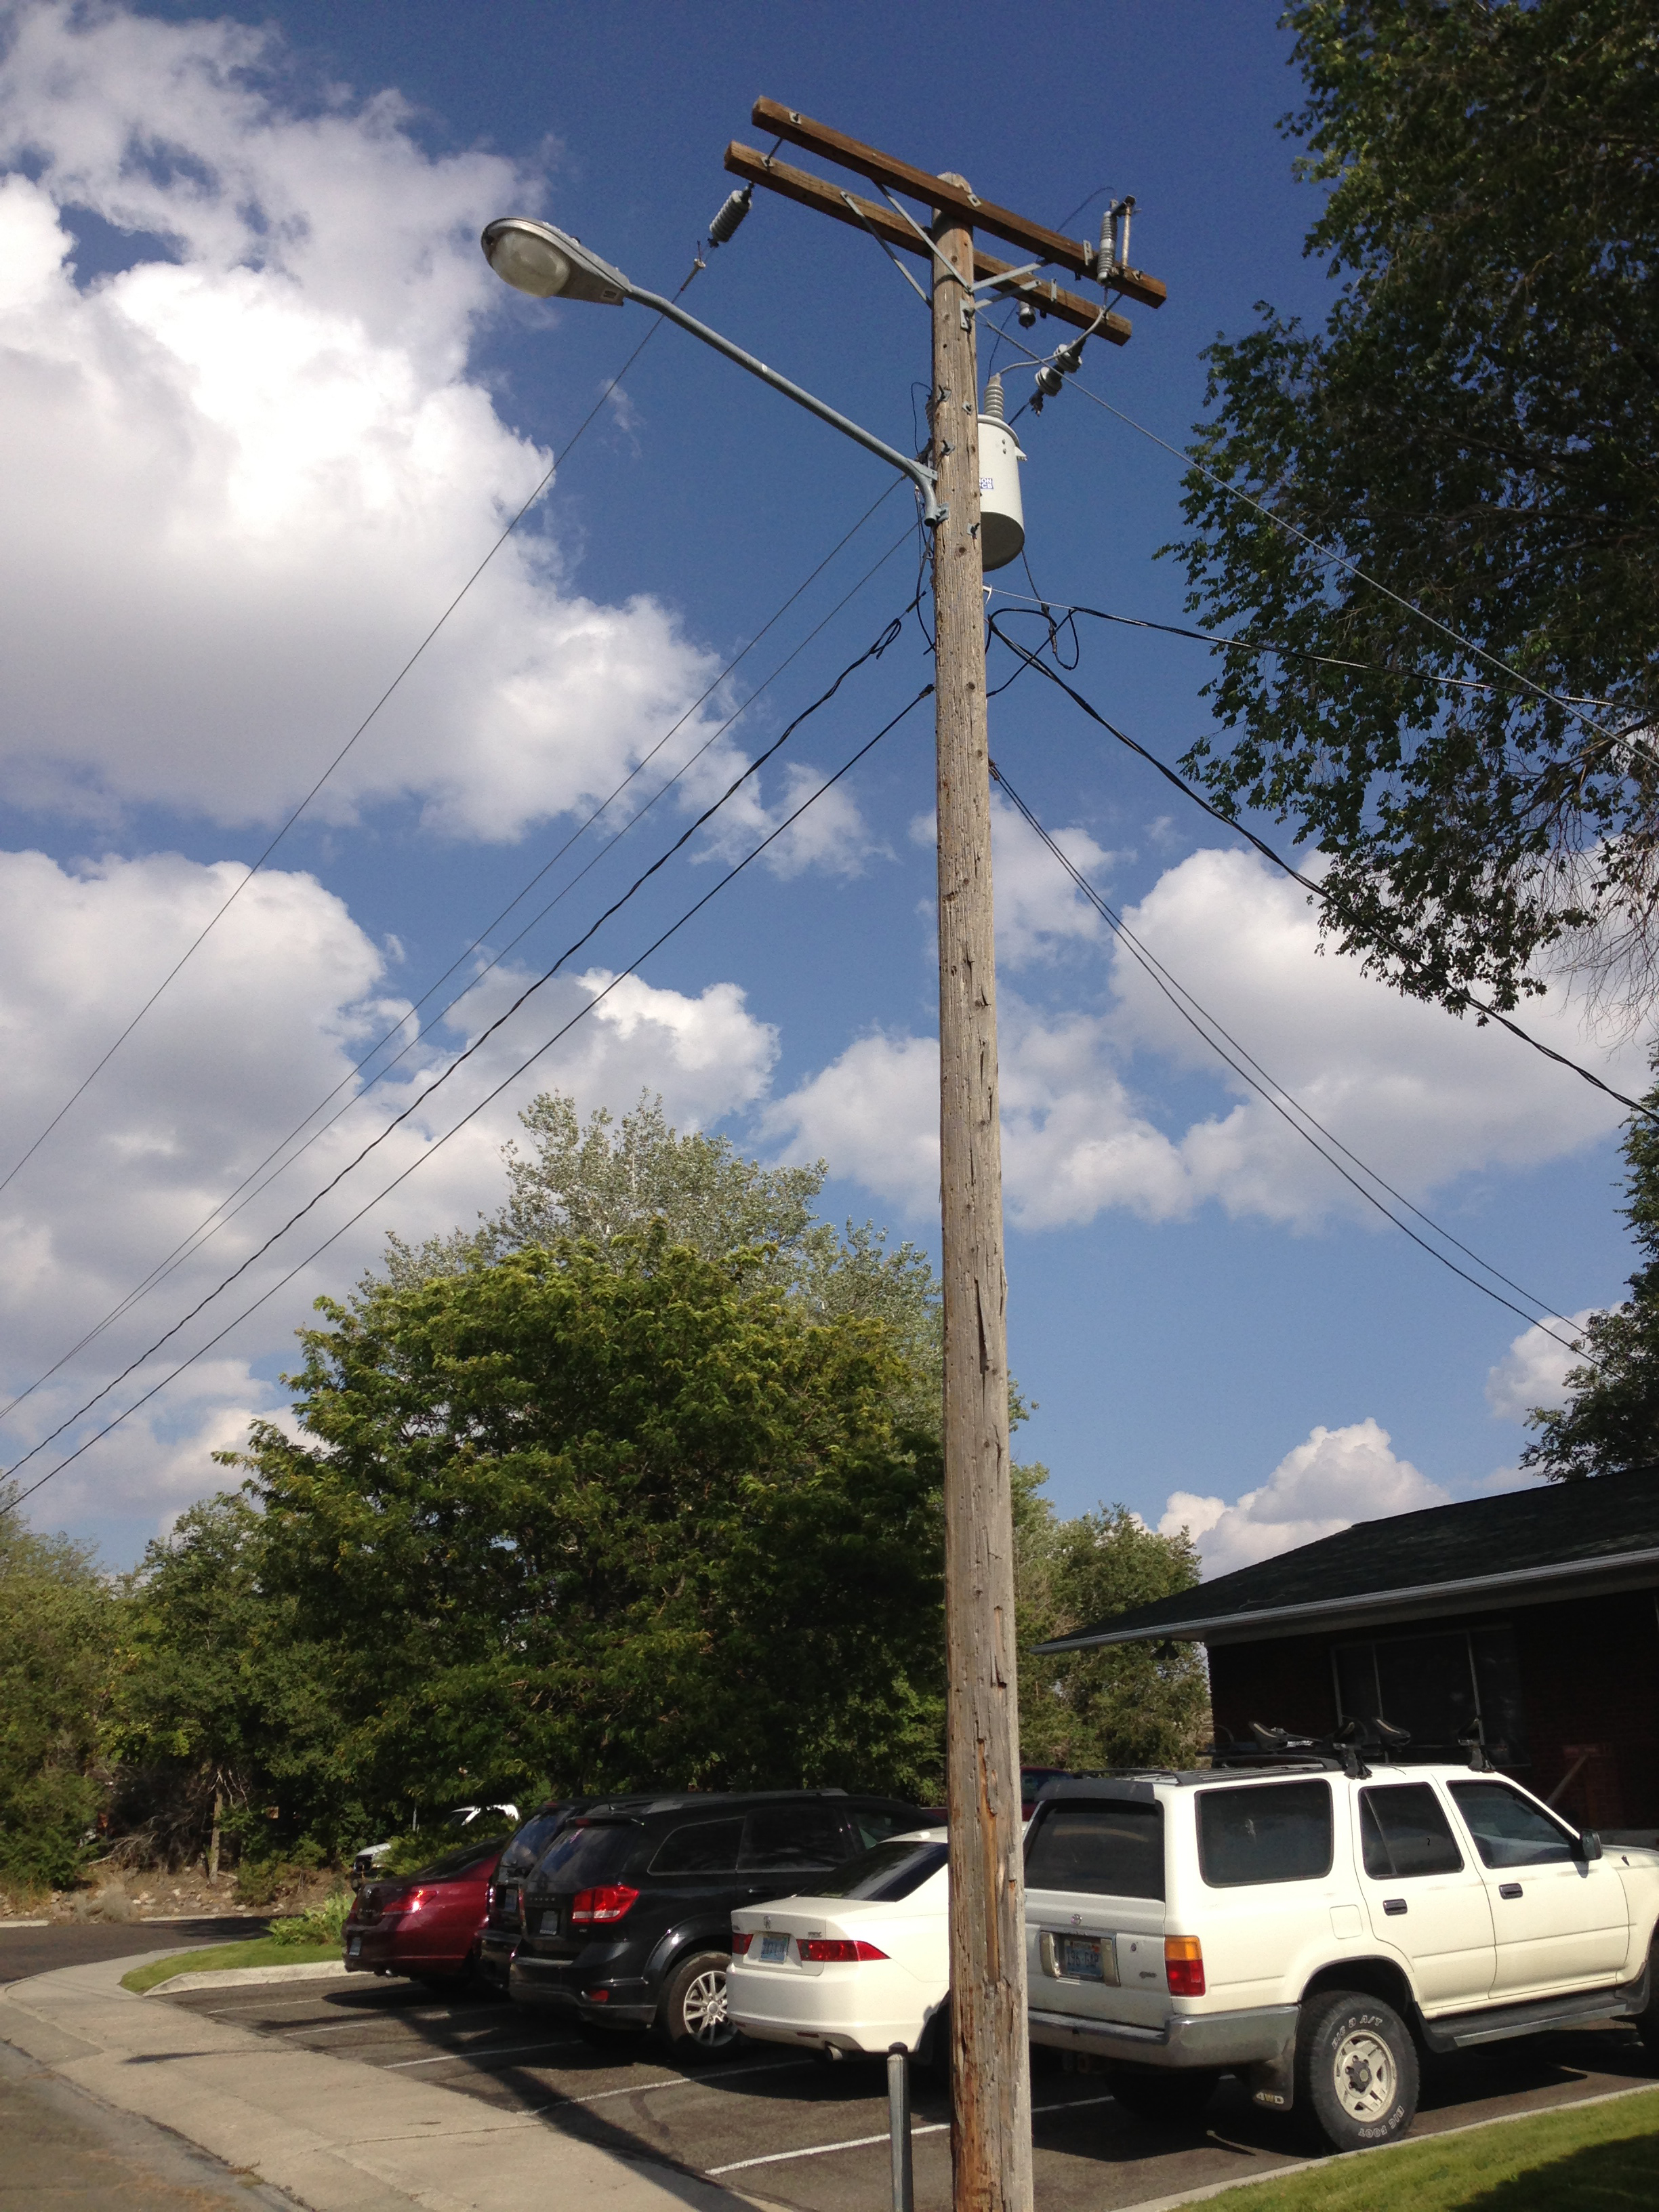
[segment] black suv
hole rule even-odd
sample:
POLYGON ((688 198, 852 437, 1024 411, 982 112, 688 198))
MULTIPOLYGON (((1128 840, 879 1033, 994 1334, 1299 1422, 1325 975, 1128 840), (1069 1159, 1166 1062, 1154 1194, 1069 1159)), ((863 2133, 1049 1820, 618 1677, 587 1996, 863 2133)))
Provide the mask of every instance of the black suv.
POLYGON ((536 1867, 557 1836, 573 1819, 594 1809, 629 1809, 659 1802, 661 1792, 602 1799, 586 1797, 548 1801, 536 1809, 512 1836, 502 1852, 486 1894, 486 1912, 476 1966, 479 1979, 504 1993, 508 1990, 510 1965, 524 1930, 523 1892, 536 1867))
POLYGON ((811 1878, 896 1833, 928 1825, 921 1809, 897 1800, 821 1791, 664 1795, 639 1808, 596 1809, 571 1821, 559 1833, 522 1893, 523 1927, 508 1983, 514 1998, 564 2009, 592 2031, 656 2025, 682 2057, 719 2051, 737 2039, 725 2012, 732 1911, 739 1906, 794 1893, 811 1878))

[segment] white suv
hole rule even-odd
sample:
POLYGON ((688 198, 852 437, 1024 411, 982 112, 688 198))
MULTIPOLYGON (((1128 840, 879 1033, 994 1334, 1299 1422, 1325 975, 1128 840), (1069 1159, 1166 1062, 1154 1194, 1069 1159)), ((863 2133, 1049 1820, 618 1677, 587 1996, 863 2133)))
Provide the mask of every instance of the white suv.
POLYGON ((1261 2105, 1297 2112, 1310 2136, 1340 2150, 1391 2140, 1408 2129, 1416 2108, 1419 2049, 1437 2053, 1582 2021, 1626 2016, 1659 2054, 1655 1931, 1659 1915, 1659 1852, 1576 1832, 1519 1786, 1487 1767, 1367 1766, 1349 1751, 1249 1766, 1061 1780, 1045 1790, 1029 1830, 1024 1867, 1031 2041, 1105 2059, 1122 2103, 1170 2116, 1200 2108, 1223 2070, 1240 2074, 1261 2105))

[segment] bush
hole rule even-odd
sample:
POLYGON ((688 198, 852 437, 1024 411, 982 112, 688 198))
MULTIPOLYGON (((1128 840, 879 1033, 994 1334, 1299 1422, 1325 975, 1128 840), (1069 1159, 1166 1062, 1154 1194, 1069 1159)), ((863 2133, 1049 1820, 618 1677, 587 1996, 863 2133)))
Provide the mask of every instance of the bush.
POLYGON ((343 1925, 352 1901, 349 1892, 341 1887, 323 1902, 299 1914, 273 1920, 269 1929, 270 1939, 284 1947, 337 1943, 342 1940, 343 1925))

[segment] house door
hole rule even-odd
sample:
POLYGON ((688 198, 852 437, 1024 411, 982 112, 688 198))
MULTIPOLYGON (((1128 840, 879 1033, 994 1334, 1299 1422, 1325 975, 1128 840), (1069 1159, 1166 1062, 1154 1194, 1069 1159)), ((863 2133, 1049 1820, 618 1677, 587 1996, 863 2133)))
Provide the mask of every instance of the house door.
POLYGON ((1468 1861, 1456 1841, 1448 1813, 1428 1782, 1379 1784, 1359 1791, 1360 1879, 1374 1936, 1409 1958, 1421 2003, 1426 2011, 1485 2002, 1493 1982, 1496 1965, 1492 1916, 1481 1869, 1468 1861))

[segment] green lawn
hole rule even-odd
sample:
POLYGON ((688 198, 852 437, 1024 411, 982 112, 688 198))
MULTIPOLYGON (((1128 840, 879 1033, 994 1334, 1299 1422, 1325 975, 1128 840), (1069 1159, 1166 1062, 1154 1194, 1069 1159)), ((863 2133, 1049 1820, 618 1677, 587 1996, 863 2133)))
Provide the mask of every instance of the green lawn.
POLYGON ((1649 2090, 1602 2103, 1408 2143, 1397 2149, 1342 2160, 1284 2180, 1229 2191, 1210 2202, 1241 2212, 1655 2212, 1659 2206, 1659 2090, 1649 2090))
POLYGON ((162 1982, 180 1975, 250 1966, 284 1966, 337 1961, 341 1957, 341 1947, 337 1941, 307 1945, 282 1942, 268 1936, 191 1951, 153 1961, 123 1976, 121 1986, 139 1995, 162 1982))

